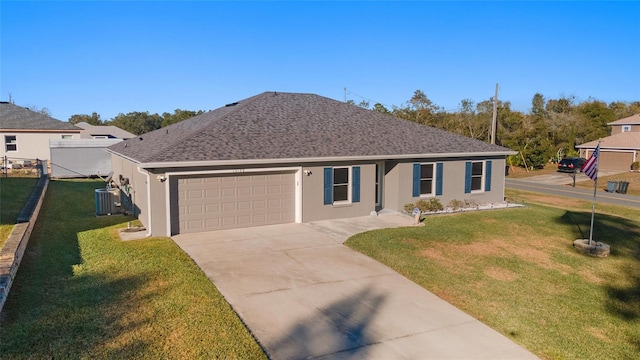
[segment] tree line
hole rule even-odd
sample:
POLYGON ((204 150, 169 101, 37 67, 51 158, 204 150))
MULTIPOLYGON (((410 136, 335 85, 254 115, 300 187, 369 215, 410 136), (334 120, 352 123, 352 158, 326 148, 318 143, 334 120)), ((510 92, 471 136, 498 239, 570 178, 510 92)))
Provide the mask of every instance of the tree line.
POLYGON ((116 126, 120 128, 136 135, 143 134, 161 128, 204 113, 203 110, 194 111, 188 110, 177 109, 172 113, 165 112, 161 115, 154 113, 133 111, 126 114, 121 113, 110 120, 102 119, 98 113, 94 112, 90 115, 84 114, 76 114, 71 116, 67 121, 74 125, 81 122, 85 122, 92 125, 109 125, 116 126))
MULTIPOLYGON (((519 153, 510 157, 509 164, 537 169, 557 157, 578 156, 575 146, 611 135, 607 123, 640 113, 640 101, 607 103, 596 99, 591 99, 578 103, 573 95, 547 99, 539 92, 532 97, 531 109, 528 113, 513 110, 509 101, 497 101, 497 115, 496 144, 506 147, 519 153)), ((388 109, 378 102, 372 106, 366 100, 359 103, 348 101, 357 106, 385 113, 480 140, 489 141, 493 114, 493 103, 491 99, 476 103, 470 99, 465 99, 460 102, 457 111, 447 111, 434 103, 420 90, 416 90, 413 95, 405 104, 388 109)))
MULTIPOLYGON (((537 93, 532 98, 531 109, 529 113, 513 110, 509 101, 497 101, 497 116, 496 143, 519 153, 508 160, 511 165, 534 168, 541 167, 549 161, 558 157, 578 155, 574 146, 611 135, 607 123, 636 114, 640 113, 640 101, 607 103, 596 99, 578 102, 574 96, 563 96, 546 99, 542 94, 537 93)), ((411 98, 403 104, 389 109, 380 103, 371 104, 367 100, 356 103, 352 100, 346 100, 350 104, 452 132, 483 141, 489 141, 494 104, 491 98, 477 103, 470 99, 460 101, 457 111, 446 110, 431 101, 423 91, 417 89, 411 98)), ((102 119, 98 113, 72 115, 68 121, 73 124, 84 122, 94 125, 113 125, 137 135, 145 133, 205 113, 201 110, 196 111, 177 109, 172 113, 166 112, 162 114, 143 112, 120 113, 111 120, 102 119)))

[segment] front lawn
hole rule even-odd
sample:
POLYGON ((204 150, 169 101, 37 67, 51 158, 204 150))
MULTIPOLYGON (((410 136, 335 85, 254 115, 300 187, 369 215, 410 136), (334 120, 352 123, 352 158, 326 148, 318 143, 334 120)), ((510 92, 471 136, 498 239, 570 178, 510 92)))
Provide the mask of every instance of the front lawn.
POLYGON ((523 192, 509 191, 507 195, 528 204, 525 208, 427 216, 424 227, 409 227, 374 231, 356 235, 347 241, 347 245, 383 263, 522 345, 541 358, 600 359, 640 359, 640 219, 637 209, 608 205, 597 205, 594 239, 608 243, 612 248, 612 255, 604 260, 580 254, 571 247, 575 239, 589 237, 590 202, 523 192))
POLYGON ((26 204, 37 182, 37 178, 0 177, 0 248, 4 245, 14 226, 20 213, 26 204))
POLYGON ((94 189, 103 185, 99 180, 51 181, 38 221, 0 320, 0 358, 145 358, 150 359, 235 358, 248 359, 265 358, 264 353, 235 313, 214 286, 192 260, 168 238, 154 238, 125 242, 120 241, 116 229, 124 227, 131 218, 120 216, 94 217, 94 189))

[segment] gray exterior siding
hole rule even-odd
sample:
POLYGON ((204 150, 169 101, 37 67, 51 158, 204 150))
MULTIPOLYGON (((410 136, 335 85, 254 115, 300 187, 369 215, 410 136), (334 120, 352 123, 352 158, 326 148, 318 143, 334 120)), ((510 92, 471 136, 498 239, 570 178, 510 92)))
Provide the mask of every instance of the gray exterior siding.
POLYGON ((351 166, 353 164, 335 163, 318 166, 307 166, 303 168, 306 171, 312 171, 310 176, 303 176, 302 221, 307 222, 331 219, 355 217, 369 215, 371 211, 375 211, 375 163, 363 164, 354 164, 360 167, 360 201, 347 204, 324 204, 324 180, 323 173, 325 168, 330 168, 336 166, 351 166))
MULTIPOLYGON (((149 212, 147 184, 147 177, 137 171, 138 167, 130 161, 118 156, 112 155, 111 163, 113 174, 112 179, 115 184, 120 190, 125 191, 125 185, 120 181, 120 177, 124 178, 129 180, 129 196, 133 205, 132 215, 139 219, 145 228, 150 229, 152 233, 160 235, 165 235, 166 231, 160 229, 161 225, 158 221, 157 211, 154 211, 154 218, 149 219, 149 212)), ((164 196, 158 189, 152 188, 150 193, 152 199, 160 196, 164 196)))
POLYGON ((397 211, 403 211, 405 205, 421 199, 437 198, 446 207, 451 200, 469 200, 479 204, 486 203, 499 203, 504 201, 504 191, 505 159, 485 159, 479 158, 472 161, 482 161, 491 160, 492 164, 491 171, 491 190, 465 193, 465 165, 468 160, 432 160, 404 162, 395 162, 389 161, 385 163, 386 171, 384 185, 385 192, 383 202, 383 208, 397 211), (438 196, 433 195, 429 196, 415 197, 412 190, 413 164, 422 162, 429 163, 443 163, 442 187, 442 195, 438 196))

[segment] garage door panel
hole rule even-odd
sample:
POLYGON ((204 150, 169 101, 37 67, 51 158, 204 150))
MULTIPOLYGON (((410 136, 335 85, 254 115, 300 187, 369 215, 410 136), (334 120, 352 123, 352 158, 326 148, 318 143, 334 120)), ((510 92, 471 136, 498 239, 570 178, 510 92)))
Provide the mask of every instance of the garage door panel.
POLYGON ((601 169, 614 170, 622 170, 626 171, 630 169, 630 165, 632 164, 633 160, 633 152, 623 152, 601 151, 600 156, 599 162, 599 166, 601 169))
POLYGON ((178 178, 178 211, 177 232, 181 233, 214 230, 291 222, 295 220, 295 176, 293 172, 288 173, 262 174, 231 176, 210 176, 178 178))

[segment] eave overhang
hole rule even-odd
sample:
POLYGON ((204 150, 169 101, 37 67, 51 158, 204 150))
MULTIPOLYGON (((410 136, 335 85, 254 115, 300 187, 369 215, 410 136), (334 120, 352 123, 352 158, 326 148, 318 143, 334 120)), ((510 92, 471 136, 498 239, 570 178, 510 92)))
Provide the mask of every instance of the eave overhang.
POLYGON ((171 168, 196 167, 235 166, 282 164, 317 163, 336 162, 370 161, 393 160, 422 159, 435 159, 454 158, 458 159, 475 158, 505 157, 509 155, 514 155, 518 153, 514 151, 478 152, 444 153, 413 154, 391 155, 356 156, 330 157, 292 158, 258 159, 226 160, 192 161, 154 162, 141 162, 108 149, 105 150, 110 153, 128 160, 136 164, 142 168, 171 168))

